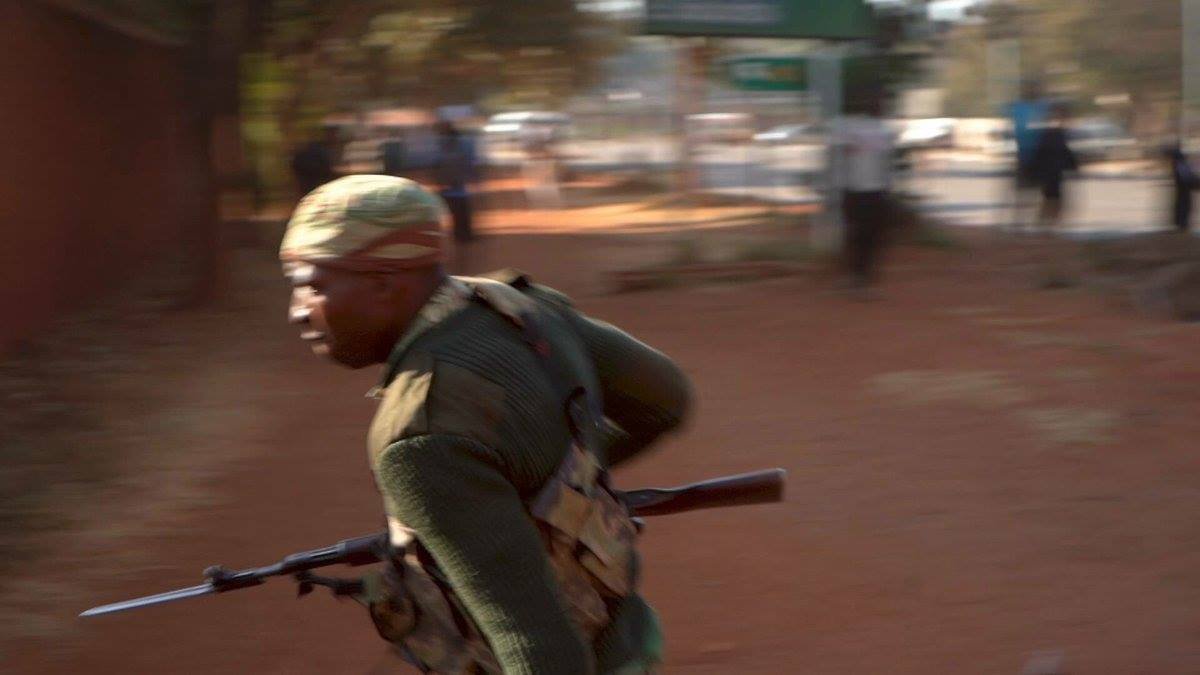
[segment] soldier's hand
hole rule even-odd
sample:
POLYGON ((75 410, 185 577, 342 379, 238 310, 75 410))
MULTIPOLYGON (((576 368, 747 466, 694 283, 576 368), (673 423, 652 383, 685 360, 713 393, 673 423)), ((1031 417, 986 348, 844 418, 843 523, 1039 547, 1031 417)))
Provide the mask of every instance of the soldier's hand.
POLYGON ((361 580, 362 590, 354 595, 355 599, 366 607, 381 637, 392 642, 401 642, 413 630, 417 622, 417 612, 414 604, 405 589, 399 573, 392 566, 386 566, 381 569, 370 571, 361 580))
POLYGON ((363 592, 364 582, 360 579, 348 579, 319 576, 307 571, 296 573, 295 578, 298 583, 298 596, 303 596, 311 593, 315 586, 327 586, 335 597, 356 596, 363 592))

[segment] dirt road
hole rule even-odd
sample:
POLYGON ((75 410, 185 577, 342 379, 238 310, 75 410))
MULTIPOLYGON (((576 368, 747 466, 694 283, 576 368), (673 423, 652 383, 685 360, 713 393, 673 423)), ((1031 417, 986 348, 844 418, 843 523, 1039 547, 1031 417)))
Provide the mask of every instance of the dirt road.
MULTIPOLYGON (((818 278, 657 290, 622 296, 605 295, 599 271, 655 255, 657 242, 636 237, 521 234, 486 239, 478 266, 516 265, 574 295, 588 312, 621 325, 676 357, 695 382, 699 406, 688 430, 617 476, 621 486, 667 484, 769 466, 791 471, 785 504, 684 515, 652 521, 644 539, 647 596, 660 610, 668 632, 667 673, 1017 673, 1033 651, 1062 650, 1070 673, 1200 673, 1200 463, 1196 458, 1200 369, 1195 358, 1197 328, 1133 317, 1081 291, 1035 292, 996 269, 992 251, 904 250, 893 256, 881 301, 849 301, 818 278)), ((29 673, 366 673, 393 669, 358 606, 317 595, 296 602, 287 583, 84 622, 70 618, 86 606, 195 583, 206 564, 245 566, 379 528, 381 518, 365 462, 364 432, 372 404, 362 397, 375 374, 340 372, 312 358, 282 322, 283 285, 265 276, 234 310, 196 320, 210 349, 201 363, 156 362, 163 400, 153 414, 110 405, 139 422, 162 456, 127 460, 143 478, 97 499, 59 541, 69 548, 14 585, 10 609, 23 609, 25 638, 9 642, 6 671, 29 673)), ((271 270, 265 258, 247 269, 271 270)))

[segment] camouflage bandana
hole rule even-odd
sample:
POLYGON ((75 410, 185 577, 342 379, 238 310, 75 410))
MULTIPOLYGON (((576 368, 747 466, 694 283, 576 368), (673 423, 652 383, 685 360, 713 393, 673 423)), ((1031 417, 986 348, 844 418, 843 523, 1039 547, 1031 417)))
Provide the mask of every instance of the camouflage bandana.
POLYGON ((443 260, 443 242, 442 223, 447 211, 441 199, 411 180, 384 175, 352 175, 327 183, 306 196, 297 207, 289 223, 281 245, 280 258, 284 263, 301 261, 361 272, 385 272, 434 265, 443 260))

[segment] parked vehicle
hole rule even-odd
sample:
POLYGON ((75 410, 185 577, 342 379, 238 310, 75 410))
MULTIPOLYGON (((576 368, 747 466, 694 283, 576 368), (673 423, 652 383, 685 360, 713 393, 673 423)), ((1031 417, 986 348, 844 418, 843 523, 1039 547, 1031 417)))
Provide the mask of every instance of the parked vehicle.
POLYGON ((1141 158, 1141 149, 1136 139, 1118 124, 1107 118, 1091 118, 1079 120, 1070 126, 1069 137, 1070 146, 1080 161, 1086 162, 1130 160, 1141 158))
POLYGON ((781 125, 756 134, 752 137, 755 143, 766 145, 786 145, 819 143, 825 141, 825 129, 818 124, 804 123, 781 125))
POLYGON ((1016 154, 1016 145, 1015 136, 1011 126, 1007 126, 994 131, 989 134, 988 141, 984 149, 988 154, 996 156, 1009 158, 1016 154))
POLYGON ((702 143, 741 143, 751 141, 755 133, 753 119, 751 115, 744 113, 704 113, 691 115, 686 118, 687 133, 695 140, 702 143))
POLYGON ((911 150, 954 147, 954 138, 955 120, 947 118, 906 120, 898 133, 897 146, 902 149, 911 150))
POLYGON ((482 128, 485 140, 490 144, 519 146, 529 138, 549 136, 560 140, 570 134, 572 126, 572 118, 567 113, 543 111, 520 111, 501 113, 492 116, 482 128))

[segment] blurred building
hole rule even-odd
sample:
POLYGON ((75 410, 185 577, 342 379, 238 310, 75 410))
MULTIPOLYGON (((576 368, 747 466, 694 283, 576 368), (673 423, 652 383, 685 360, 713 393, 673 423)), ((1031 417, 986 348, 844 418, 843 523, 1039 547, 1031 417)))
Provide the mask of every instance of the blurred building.
POLYGON ((6 150, 0 163, 0 226, 5 254, 0 269, 0 303, 6 310, 0 324, 0 352, 41 328, 60 311, 103 294, 155 252, 179 244, 190 208, 177 168, 194 149, 188 146, 181 122, 183 83, 179 39, 128 16, 115 14, 106 2, 7 0, 0 2, 0 43, 5 44, 5 57, 0 63, 5 105, 0 106, 0 128, 4 128, 6 150))

